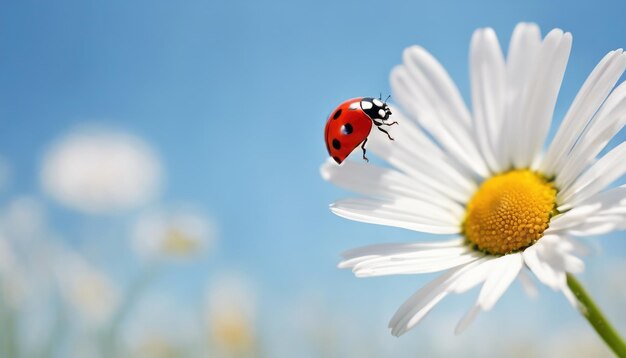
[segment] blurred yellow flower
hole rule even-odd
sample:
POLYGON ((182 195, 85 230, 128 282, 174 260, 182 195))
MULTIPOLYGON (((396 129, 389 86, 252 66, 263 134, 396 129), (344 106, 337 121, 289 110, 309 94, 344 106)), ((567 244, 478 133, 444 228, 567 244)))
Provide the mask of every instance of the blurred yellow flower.
POLYGON ((168 211, 157 211, 148 213, 139 218, 133 229, 133 247, 139 255, 149 259, 166 258, 188 258, 206 249, 214 241, 214 228, 212 222, 205 216, 194 210, 186 209, 168 211))
POLYGON ((254 340, 253 334, 249 320, 242 312, 231 310, 223 312, 215 312, 210 324, 210 329, 212 340, 217 346, 229 352, 246 351, 251 350, 254 340))
POLYGON ((120 295, 117 287, 111 279, 103 272, 99 270, 88 262, 78 254, 68 249, 64 249, 58 256, 58 260, 55 267, 56 272, 61 294, 70 305, 74 309, 85 319, 90 323, 99 324, 103 323, 108 320, 118 305, 120 295))
POLYGON ((152 335, 138 342, 136 347, 133 349, 132 356, 138 358, 175 358, 183 356, 182 349, 165 336, 152 335))
POLYGON ((229 357, 238 356, 254 356, 256 348, 256 335, 254 326, 255 310, 255 297, 247 281, 243 277, 232 274, 223 274, 207 289, 206 302, 206 318, 211 352, 220 356, 229 357))

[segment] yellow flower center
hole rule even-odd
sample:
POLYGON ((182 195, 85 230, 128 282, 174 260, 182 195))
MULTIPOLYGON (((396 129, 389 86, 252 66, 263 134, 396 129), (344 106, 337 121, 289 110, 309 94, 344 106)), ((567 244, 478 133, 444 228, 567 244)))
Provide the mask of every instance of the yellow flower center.
POLYGON ((198 242, 194 238, 190 236, 186 233, 179 229, 175 228, 171 228, 166 234, 162 249, 166 252, 170 254, 184 256, 192 253, 198 249, 198 242))
POLYGON ((549 182, 543 177, 529 170, 516 170, 492 177, 483 183, 469 202, 463 227, 465 237, 480 250, 492 254, 501 255, 520 250, 530 246, 542 237, 544 232, 548 228, 550 218, 556 213, 555 204, 557 191, 553 184, 549 182))

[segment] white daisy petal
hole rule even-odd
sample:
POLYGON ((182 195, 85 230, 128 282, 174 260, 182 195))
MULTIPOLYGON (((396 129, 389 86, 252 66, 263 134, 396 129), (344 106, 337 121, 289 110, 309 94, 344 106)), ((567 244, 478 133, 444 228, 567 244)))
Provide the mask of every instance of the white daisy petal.
POLYGON ((571 306, 578 310, 582 309, 581 308, 581 304, 576 297, 567 284, 568 283, 564 283, 560 288, 561 291, 564 295, 571 306))
POLYGON ((332 205, 336 208, 350 208, 359 211, 367 211, 381 213, 391 213, 398 214, 398 217, 405 217, 407 218, 420 217, 435 224, 454 225, 458 226, 460 220, 454 213, 446 208, 442 208, 423 201, 418 201, 408 198, 401 198, 386 201, 366 198, 355 198, 341 200, 332 205))
MULTIPOLYGON (((425 96, 425 104, 431 107, 442 126, 460 143, 473 144, 470 135, 471 116, 462 98, 458 89, 451 80, 448 74, 435 58, 423 48, 418 46, 413 46, 403 51, 404 66, 411 75, 413 80, 420 88, 421 92, 425 96)), ((482 161, 478 152, 472 145, 468 145, 469 154, 474 159, 474 163, 480 165, 482 161)))
POLYGON ((389 324, 393 335, 398 336, 404 333, 410 329, 426 316, 438 302, 450 293, 450 289, 454 286, 456 281, 466 272, 476 266, 481 261, 477 261, 448 271, 440 276, 436 279, 419 290, 403 304, 392 318, 389 324))
POLYGON ((439 110, 439 111, 446 119, 446 121, 457 122, 465 128, 469 129, 471 122, 471 116, 464 102, 458 89, 443 66, 426 50, 419 46, 411 46, 405 50, 403 59, 406 66, 410 70, 417 76, 423 78, 427 88, 433 95, 429 98, 439 110))
POLYGON ((448 247, 421 247, 413 248, 416 246, 409 244, 390 244, 385 247, 380 248, 381 252, 377 251, 374 247, 370 249, 370 254, 365 255, 353 256, 340 263, 340 267, 345 268, 359 268, 361 264, 373 265, 382 264, 389 262, 393 262, 400 263, 410 261, 428 261, 437 260, 443 258, 453 258, 468 254, 473 252, 463 245, 448 247))
POLYGON ((544 232, 547 234, 556 234, 565 230, 568 230, 577 226, 585 222, 588 218, 597 213, 600 210, 602 203, 590 203, 587 205, 579 205, 568 211, 553 218, 550 222, 550 227, 544 232))
POLYGON ((539 243, 529 248, 523 253, 524 261, 530 269, 541 282, 556 291, 561 291, 573 307, 578 307, 577 300, 567 285, 567 278, 562 256, 564 253, 555 248, 558 244, 559 237, 555 236, 548 236, 539 241, 539 243), (549 239, 544 241, 547 237, 549 239))
POLYGON ((403 243, 376 245, 368 246, 344 253, 344 258, 352 260, 358 258, 363 257, 363 253, 370 258, 395 258, 400 260, 409 258, 436 258, 446 256, 457 256, 472 252, 472 251, 458 239, 454 239, 440 243, 411 243, 409 244, 403 243))
POLYGON ((582 261, 569 253, 574 249, 569 241, 554 235, 546 235, 534 245, 525 250, 523 254, 524 260, 526 264, 540 281, 555 290, 562 290, 566 285, 566 271, 577 273, 585 269, 582 261))
POLYGON ((563 258, 563 264, 566 272, 575 273, 580 273, 584 272, 585 266, 584 261, 579 258, 575 256, 571 255, 564 255, 563 258))
MULTIPOLYGON (((439 160, 450 161, 451 159, 450 155, 439 147, 421 128, 417 126, 411 118, 401 109, 395 106, 389 105, 392 112, 389 121, 398 121, 398 125, 392 129, 399 128, 401 130, 393 131, 394 137, 399 134, 403 140, 397 140, 393 142, 393 146, 398 146, 407 151, 416 155, 422 155, 430 157, 434 157, 439 160)), ((385 137, 382 133, 381 135, 375 137, 385 137)), ((384 159, 386 157, 380 156, 384 159)))
POLYGON ((418 310, 426 305, 428 301, 434 297, 439 295, 451 281, 460 276, 461 271, 467 270, 466 267, 451 269, 441 275, 421 288, 402 304, 389 322, 388 327, 392 329, 392 334, 397 335, 393 332, 398 332, 404 328, 404 333, 409 327, 402 327, 398 325, 402 322, 406 323, 410 318, 410 314, 414 314, 416 310, 418 310))
POLYGON ((387 199, 406 198, 410 198, 432 204, 453 212, 457 215, 463 216, 464 210, 462 206, 445 195, 435 191, 423 185, 404 174, 395 170, 378 167, 373 165, 349 161, 345 161, 342 165, 338 165, 329 159, 321 166, 320 171, 323 178, 340 187, 371 197, 375 197, 387 199))
POLYGON ((517 276, 521 269, 523 264, 522 254, 516 253, 512 254, 506 255, 494 260, 493 268, 481 290, 478 300, 478 304, 482 309, 486 311, 491 309, 517 276))
POLYGON ((530 298, 536 298, 538 295, 538 289, 537 287, 528 274, 526 270, 522 269, 519 273, 519 281, 523 289, 530 298))
POLYGON ((500 172, 505 166, 504 159, 499 156, 496 150, 496 141, 501 131, 505 113, 505 97, 506 75, 504 59, 495 32, 490 28, 475 30, 472 38, 470 52, 470 74, 472 89, 472 99, 475 123, 475 133, 480 150, 492 172, 500 172))
POLYGON ((479 306, 478 305, 474 305, 458 323, 454 331, 456 335, 458 335, 464 332, 469 325, 473 322, 475 318, 481 310, 479 306))
MULTIPOLYGON (((572 247, 570 240, 563 237, 551 236, 540 245, 536 245, 539 253, 542 257, 544 269, 552 274, 554 283, 553 289, 562 292, 568 301, 573 307, 578 308, 578 301, 569 288, 567 284, 567 271, 573 267, 570 261, 573 256, 568 254, 572 247)), ((582 271, 583 268, 578 268, 582 271)))
POLYGON ((523 252, 524 262, 538 279, 544 284, 553 289, 556 290, 560 287, 559 278, 556 273, 550 266, 543 263, 540 258, 538 254, 536 244, 523 252))
POLYGON ((617 230, 622 230, 626 228, 626 186, 621 186, 594 195, 577 205, 572 209, 556 217, 551 221, 550 226, 546 233, 566 232, 578 236, 583 236, 605 234, 617 230))
POLYGON ((521 151, 517 157, 516 167, 527 167, 534 162, 539 154, 549 130, 558 94, 568 60, 571 47, 572 37, 570 33, 563 33, 559 28, 550 32, 544 40, 539 51, 537 59, 523 97, 523 103, 524 112, 522 116, 523 123, 519 131, 520 145, 516 148, 521 151))
POLYGON ((508 141, 509 145, 497 149, 504 152, 503 155, 509 159, 509 163, 518 162, 522 161, 521 155, 524 151, 523 144, 519 140, 519 134, 522 129, 525 118, 522 115, 524 112, 523 104, 521 100, 526 86, 527 86, 537 59, 537 55, 541 46, 541 35, 539 27, 535 24, 521 23, 515 27, 510 43, 507 58, 507 96, 506 100, 507 114, 507 118, 504 125, 501 141, 508 141))
POLYGON ((467 328, 481 310, 490 310, 493 306, 521 271, 523 263, 522 255, 518 253, 504 256, 484 262, 463 276, 462 280, 457 283, 455 289, 456 292, 462 292, 484 281, 485 283, 482 288, 477 302, 460 321, 455 329, 455 334, 460 334, 467 328))
POLYGON ((486 280, 489 274, 492 269, 494 259, 486 256, 484 260, 478 265, 464 274, 461 281, 459 279, 453 288, 453 292, 458 293, 463 293, 471 289, 480 284, 486 280))
POLYGON ((562 249, 567 252, 573 254, 580 256, 588 256, 591 252, 591 248, 584 243, 572 237, 563 235, 558 235, 561 239, 560 242, 562 249))
POLYGON ((605 188, 623 175, 626 170, 626 160, 624 160, 626 153, 626 142, 623 142, 601 158, 584 173, 568 188, 558 193, 557 202, 560 204, 559 211, 564 211, 569 209, 582 202, 605 188))
POLYGON ((601 216, 588 219, 586 222, 568 230, 568 234, 575 236, 594 236, 601 235, 616 231, 620 231, 626 229, 625 216, 618 216, 601 216))
POLYGON ((454 130, 448 127, 451 123, 441 116, 431 102, 427 101, 429 89, 416 79, 406 66, 398 66, 392 70, 390 79, 392 91, 394 98, 402 107, 412 117, 435 138, 440 145, 456 159, 459 164, 463 165, 469 170, 483 177, 487 176, 488 172, 481 158, 469 133, 459 125, 453 126, 454 130))
POLYGON ((559 161, 558 175, 556 179, 558 186, 563 189, 568 188, 571 184, 593 161, 600 152, 605 148, 608 143, 623 127, 626 122, 626 81, 614 90, 606 101, 594 117, 593 121, 586 127, 584 132, 570 153, 559 161))
POLYGON ((407 258, 395 256, 371 259, 357 264, 353 269, 353 273, 358 277, 370 277, 390 275, 415 274, 438 272, 473 262, 485 255, 473 252, 469 252, 461 255, 457 253, 430 258, 418 257, 411 257, 407 258))
MULTIPOLYGON (((357 221, 382 225, 394 226, 411 230, 431 233, 444 234, 455 234, 461 232, 458 223, 451 219, 444 221, 427 213, 428 209, 424 207, 420 209, 419 205, 427 205, 424 203, 415 202, 415 209, 421 211, 421 215, 412 212, 408 210, 403 206, 397 207, 392 204, 374 200, 362 199, 347 199, 332 204, 330 208, 333 213, 341 217, 357 221)), ((433 207, 429 209, 437 209, 433 207)))
POLYGON ((397 244, 393 243, 389 244, 379 244, 366 246, 353 249, 347 251, 342 254, 342 257, 347 260, 363 256, 374 255, 378 256, 383 255, 405 253, 409 253, 430 250, 445 248, 454 248, 463 246, 464 238, 456 238, 451 240, 433 242, 417 243, 409 243, 397 244))
POLYGON ((583 130, 602 103, 607 97, 626 68, 626 54, 621 50, 611 51, 602 59, 589 76, 579 91, 570 108, 563 120, 546 154, 541 170, 548 175, 554 175, 561 169, 568 158, 567 154, 574 146, 583 130))
MULTIPOLYGON (((395 141, 390 141, 387 136, 383 134, 370 136, 367 143, 367 148, 377 155, 422 184, 431 189, 460 202, 465 202, 476 189, 477 185, 467 173, 462 171, 448 156, 434 150, 425 149, 429 147, 420 148, 420 143, 428 143, 433 145, 426 135, 411 123, 397 119, 403 124, 396 127, 400 129, 392 132, 395 141)), ((394 114, 391 120, 397 120, 394 114)))

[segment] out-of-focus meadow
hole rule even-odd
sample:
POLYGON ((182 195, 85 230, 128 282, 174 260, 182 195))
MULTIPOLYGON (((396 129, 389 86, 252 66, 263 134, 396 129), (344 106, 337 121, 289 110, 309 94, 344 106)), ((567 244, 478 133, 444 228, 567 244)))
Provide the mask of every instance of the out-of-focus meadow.
MULTIPOLYGON (((443 63, 468 99, 467 51, 472 30, 482 26, 494 26, 506 50, 512 28, 519 21, 536 21, 545 33, 555 26, 574 33, 574 46, 557 107, 557 124, 592 67, 609 50, 626 46, 626 23, 622 18, 626 6, 616 0, 583 5, 572 2, 519 2, 317 1, 104 1, 0 2, 0 357, 379 357, 452 356, 501 357, 610 356, 609 351, 561 295, 540 287, 537 299, 528 299, 518 286, 509 291, 491 313, 485 314, 462 336, 453 336, 454 325, 475 297, 451 297, 414 330, 399 339, 391 336, 385 326, 399 304, 432 276, 390 277, 362 280, 336 268, 341 251, 370 243, 408 241, 427 237, 412 232, 351 222, 332 216, 326 205, 348 194, 322 181, 317 170, 326 157, 322 134, 327 113, 344 98, 388 93, 387 73, 400 61, 403 48, 416 43, 426 47, 443 63)), ((589 242, 593 249, 582 279, 621 332, 626 333, 626 236, 621 233, 589 242)))

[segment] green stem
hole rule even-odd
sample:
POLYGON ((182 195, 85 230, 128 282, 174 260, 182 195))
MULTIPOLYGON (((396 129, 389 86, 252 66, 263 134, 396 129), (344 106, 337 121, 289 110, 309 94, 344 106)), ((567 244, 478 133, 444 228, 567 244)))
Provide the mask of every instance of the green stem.
POLYGON ((602 313, 577 279, 571 274, 567 274, 567 283, 580 304, 580 311, 590 323, 599 335, 617 356, 622 358, 626 357, 626 344, 602 313))

